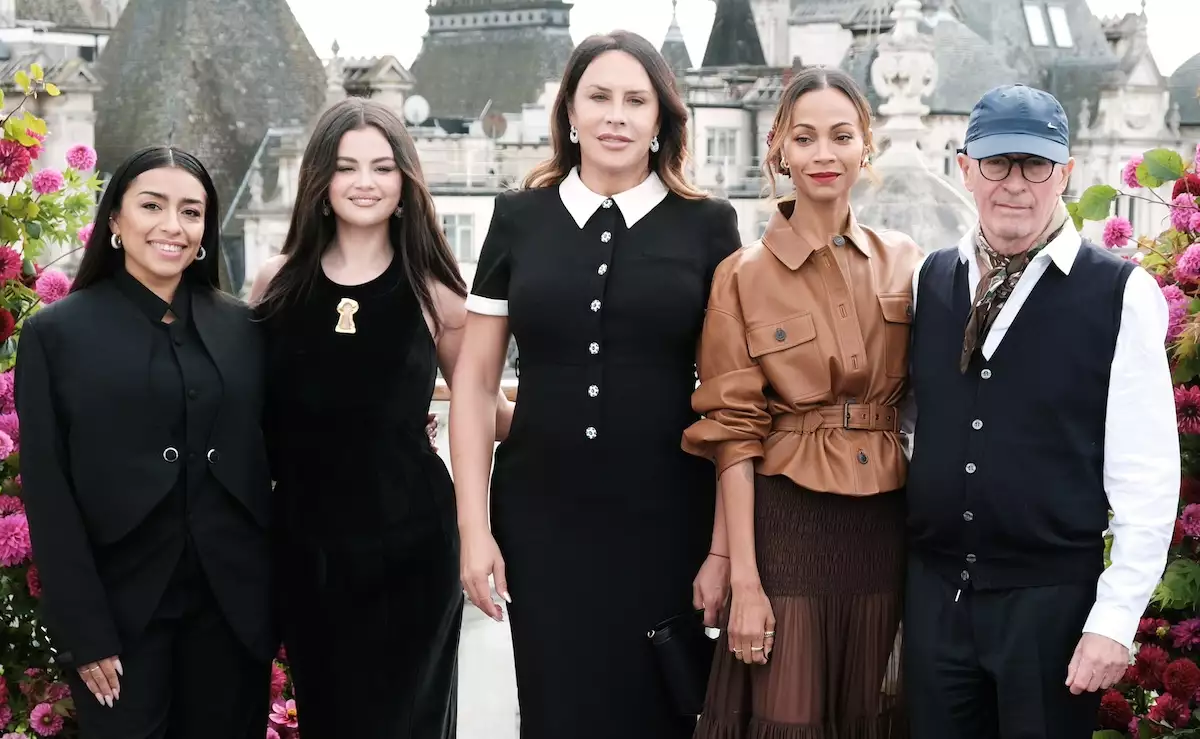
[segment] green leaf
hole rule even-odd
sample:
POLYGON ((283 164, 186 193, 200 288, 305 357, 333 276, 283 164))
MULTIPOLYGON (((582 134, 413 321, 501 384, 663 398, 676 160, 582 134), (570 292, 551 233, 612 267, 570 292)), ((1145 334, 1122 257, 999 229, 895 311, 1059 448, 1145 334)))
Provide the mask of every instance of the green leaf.
POLYGON ((1164 180, 1154 177, 1150 172, 1148 165, 1144 161, 1136 167, 1135 174, 1136 178, 1140 185, 1151 189, 1159 187, 1164 184, 1164 180))
POLYGON ((15 83, 25 94, 29 94, 31 86, 31 81, 29 75, 23 70, 17 72, 14 76, 15 83))
POLYGON ((30 238, 35 240, 40 238, 42 234, 42 225, 36 221, 31 221, 26 224, 26 230, 30 238))
POLYGON ((45 83, 45 90, 50 97, 58 97, 61 93, 58 87, 52 83, 45 83))
POLYGON ((1125 739, 1125 733, 1118 731, 1109 729, 1109 730, 1094 731, 1092 739, 1125 739))
POLYGON ((1116 189, 1108 185, 1093 185, 1085 190, 1078 202, 1077 213, 1081 219, 1097 221, 1104 220, 1110 215, 1112 202, 1119 193, 1116 189))
POLYGON ((1200 562, 1178 559, 1169 564, 1158 587, 1151 600, 1163 609, 1196 611, 1200 606, 1200 562))
POLYGON ((36 264, 30 259, 23 259, 22 271, 25 276, 32 276, 36 275, 36 264))
POLYGON ((1071 217, 1077 231, 1083 229, 1084 225, 1083 219, 1079 214, 1079 203, 1073 201, 1066 204, 1067 210, 1071 217))
POLYGON ((1182 157, 1178 152, 1164 148, 1158 148, 1145 153, 1143 162, 1146 166, 1150 176, 1165 181, 1171 181, 1176 180, 1184 176, 1186 168, 1182 157))
POLYGON ((9 244, 16 242, 20 235, 19 229, 15 220, 5 215, 0 217, 0 243, 9 244))
POLYGON ((1173 384, 1183 384, 1188 382, 1200 374, 1200 359, 1194 356, 1180 360, 1172 374, 1172 380, 1173 384))
POLYGON ((48 132, 48 127, 44 120, 35 116, 30 115, 25 118, 25 127, 43 136, 46 136, 48 132))
POLYGON ((41 211, 40 205, 34 201, 30 201, 25 207, 25 215, 27 219, 35 219, 41 211))
POLYGON ((41 81, 44 79, 44 71, 41 65, 35 62, 31 64, 30 71, 34 80, 41 81))

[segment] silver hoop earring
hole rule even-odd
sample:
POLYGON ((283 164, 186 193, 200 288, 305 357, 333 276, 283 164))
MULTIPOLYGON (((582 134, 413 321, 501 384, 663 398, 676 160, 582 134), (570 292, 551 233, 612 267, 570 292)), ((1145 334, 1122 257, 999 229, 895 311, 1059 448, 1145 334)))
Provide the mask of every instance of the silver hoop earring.
POLYGON ((123 242, 120 237, 116 234, 112 234, 110 238, 110 243, 112 248, 116 250, 123 248, 123 242))
POLYGON ((790 168, 787 163, 785 159, 781 156, 780 163, 780 172, 786 174, 790 174, 790 168))
POLYGON ((398 219, 402 218, 403 214, 403 206, 399 204, 396 208, 392 216, 398 219))
POLYGON ((651 140, 649 148, 652 153, 657 153, 660 149, 660 144, 656 134, 651 140))
POLYGON ((199 249, 195 261, 202 261, 207 257, 205 248, 202 245, 199 249))
POLYGON ((331 207, 328 199, 324 199, 322 203, 322 212, 324 216, 329 216, 331 212, 331 207))
POLYGON ((569 138, 571 142, 577 144, 579 141, 579 133, 575 126, 571 125, 569 134, 569 138))

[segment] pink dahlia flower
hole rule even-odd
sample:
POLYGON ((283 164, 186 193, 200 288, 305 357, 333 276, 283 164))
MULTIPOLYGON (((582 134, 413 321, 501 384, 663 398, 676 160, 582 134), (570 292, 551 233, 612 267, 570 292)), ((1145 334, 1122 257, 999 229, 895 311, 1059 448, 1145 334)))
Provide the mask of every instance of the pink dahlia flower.
POLYGON ((1200 504, 1192 504, 1185 507, 1182 511, 1180 519, 1183 531, 1185 535, 1193 538, 1200 539, 1200 504))
POLYGON ((1190 231, 1193 216, 1196 212, 1196 203, 1195 196, 1186 192, 1182 192, 1172 200, 1171 217, 1172 227, 1179 231, 1183 232, 1190 231))
POLYGON ((0 431, 0 459, 5 459, 15 451, 16 445, 12 439, 4 432, 0 431))
POLYGON ((1144 161, 1142 155, 1137 155, 1128 161, 1122 171, 1122 181, 1127 187, 1135 189, 1142 187, 1137 179, 1136 174, 1137 167, 1144 161))
POLYGON ((1200 242, 1189 246, 1176 260, 1175 273, 1176 279, 1183 281, 1193 282, 1200 281, 1200 242))
POLYGON ((9 183, 17 182, 24 178, 31 168, 32 158, 28 149, 15 141, 6 139, 0 141, 0 182, 9 183))
POLYGON ((5 728, 10 722, 13 716, 12 711, 7 705, 0 704, 0 729, 5 728))
POLYGON ((273 728, 268 725, 266 732, 266 739, 280 739, 280 734, 273 728))
POLYGON ((62 731, 64 724, 64 719, 54 711, 53 705, 46 703, 41 703, 34 708, 30 715, 30 729, 42 737, 55 736, 62 731))
POLYGON ((79 230, 77 236, 81 243, 85 245, 88 243, 94 230, 95 223, 88 223, 79 230))
POLYGON ((0 413, 0 432, 7 434, 12 441, 15 449, 19 451, 20 443, 20 426, 18 416, 14 413, 0 413))
POLYGON ((32 549, 26 517, 24 513, 18 513, 0 518, 0 566, 13 567, 24 563, 31 555, 32 549))
POLYGON ((27 129, 26 134, 38 142, 33 145, 26 147, 30 154, 31 160, 37 160, 44 151, 44 147, 42 145, 45 140, 44 136, 31 130, 27 129))
POLYGON ((26 573, 26 584, 31 596, 35 598, 41 598, 42 594, 42 589, 40 579, 40 574, 36 565, 31 565, 26 573))
POLYGON ((1103 235, 1103 241, 1105 245, 1110 248, 1121 247, 1125 246, 1133 235, 1133 231, 1132 226, 1129 220, 1120 216, 1116 216, 1109 219, 1104 226, 1103 235))
POLYGON ((1175 386, 1174 395, 1177 412, 1177 422, 1179 434, 1200 434, 1200 388, 1192 386, 1193 387, 1175 386))
POLYGON ((62 299, 70 292, 71 280, 59 270, 51 268, 43 271, 37 280, 36 291, 44 304, 50 304, 62 299))
POLYGON ((39 171, 32 177, 32 187, 35 192, 40 195, 49 195, 60 191, 66 185, 62 174, 58 170, 46 168, 39 171))
POLYGON ((66 154, 66 161, 69 166, 78 171, 85 171, 93 169, 96 165, 97 161, 97 156, 96 152, 92 147, 84 145, 76 145, 69 148, 66 154))
POLYGON ((287 684, 287 676, 285 672, 277 662, 273 662, 272 666, 271 685, 271 690, 270 694, 272 699, 277 699, 281 697, 287 684))
POLYGON ((1192 649, 1200 645, 1200 618, 1193 618, 1181 622, 1172 627, 1169 633, 1173 646, 1177 649, 1192 649))
POLYGON ((13 392, 14 388, 13 372, 11 370, 0 374, 0 412, 11 412, 15 411, 14 398, 13 392))
MULTIPOLYGON (((24 508, 23 503, 19 497, 7 495, 0 495, 0 517, 6 516, 18 513, 24 513, 24 508)), ((0 703, 5 702, 0 697, 0 703)), ((1 697, 4 692, 0 692, 1 697)))
POLYGON ((11 247, 0 247, 0 283, 9 281, 17 278, 21 275, 23 262, 23 255, 11 247))

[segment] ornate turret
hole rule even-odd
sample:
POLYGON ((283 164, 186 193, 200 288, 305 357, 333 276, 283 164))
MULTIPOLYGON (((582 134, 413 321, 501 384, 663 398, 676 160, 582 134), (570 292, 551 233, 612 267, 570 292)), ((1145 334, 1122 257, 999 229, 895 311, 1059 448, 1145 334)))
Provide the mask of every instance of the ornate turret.
POLYGON ((752 9, 749 0, 716 0, 716 8, 714 20, 703 61, 703 67, 765 66, 765 60, 752 9))
POLYGON ((661 53, 673 70, 680 72, 690 69, 692 65, 685 41, 678 22, 676 10, 678 0, 672 0, 672 15, 671 22, 661 49, 661 53))

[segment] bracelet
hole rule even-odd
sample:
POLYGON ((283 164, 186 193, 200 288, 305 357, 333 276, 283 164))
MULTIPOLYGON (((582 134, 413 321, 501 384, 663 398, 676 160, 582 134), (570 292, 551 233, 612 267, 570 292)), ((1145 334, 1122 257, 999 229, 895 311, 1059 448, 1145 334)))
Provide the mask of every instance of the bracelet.
POLYGON ((709 551, 709 555, 712 556, 716 556, 727 559, 731 558, 727 555, 721 554, 714 552, 709 551))

